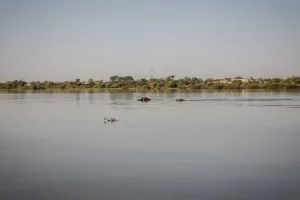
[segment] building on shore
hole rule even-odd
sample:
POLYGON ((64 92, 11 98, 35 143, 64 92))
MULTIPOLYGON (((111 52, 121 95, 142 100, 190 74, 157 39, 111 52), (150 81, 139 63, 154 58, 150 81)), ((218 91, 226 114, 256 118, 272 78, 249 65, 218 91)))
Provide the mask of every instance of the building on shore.
POLYGON ((235 78, 230 80, 232 81, 230 82, 237 81, 242 81, 240 82, 245 83, 249 82, 249 79, 245 78, 235 78))
POLYGON ((231 80, 231 78, 227 78, 220 80, 220 83, 223 84, 228 84, 232 83, 231 80))

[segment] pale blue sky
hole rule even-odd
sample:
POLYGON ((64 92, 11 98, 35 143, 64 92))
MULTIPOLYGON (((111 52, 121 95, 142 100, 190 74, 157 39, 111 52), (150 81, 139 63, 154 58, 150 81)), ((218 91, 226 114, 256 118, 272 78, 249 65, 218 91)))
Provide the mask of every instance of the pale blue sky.
POLYGON ((131 75, 135 77, 150 77, 150 68, 154 68, 154 77, 164 76, 164 67, 169 75, 173 74, 177 77, 191 76, 206 77, 228 77, 237 75, 258 77, 300 75, 300 0, 206 0, 159 1, 151 0, 145 1, 119 0, 95 1, 87 0, 0 0, 0 81, 16 79, 31 80, 73 80, 77 76, 84 80, 90 78, 107 80, 111 75, 131 75))

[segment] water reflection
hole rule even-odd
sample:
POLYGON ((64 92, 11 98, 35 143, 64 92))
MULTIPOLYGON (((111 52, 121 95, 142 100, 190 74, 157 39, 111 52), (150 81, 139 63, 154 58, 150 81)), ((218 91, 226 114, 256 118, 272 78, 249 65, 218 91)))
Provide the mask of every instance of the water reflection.
POLYGON ((90 90, 87 92, 88 96, 88 100, 89 104, 94 104, 94 92, 95 94, 94 90, 90 90))
POLYGON ((109 93, 110 100, 110 104, 112 109, 131 109, 133 108, 132 103, 136 101, 135 98, 135 93, 129 92, 113 92, 109 93))
POLYGON ((133 100, 136 93, 130 92, 111 92, 110 94, 109 92, 110 98, 111 101, 126 100, 126 101, 129 100, 133 100))
POLYGON ((78 91, 75 93, 76 98, 76 102, 77 106, 80 106, 81 93, 78 91))
POLYGON ((26 98, 26 94, 22 93, 16 93, 18 94, 13 94, 11 95, 11 99, 15 101, 21 101, 21 102, 25 100, 26 98))

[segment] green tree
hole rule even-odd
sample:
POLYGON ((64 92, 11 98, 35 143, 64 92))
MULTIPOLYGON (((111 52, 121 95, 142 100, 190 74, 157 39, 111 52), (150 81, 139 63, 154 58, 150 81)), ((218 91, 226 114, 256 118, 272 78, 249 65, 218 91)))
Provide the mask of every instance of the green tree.
POLYGON ((173 80, 171 82, 170 80, 167 86, 169 88, 177 88, 177 82, 173 80))
POLYGON ((124 79, 124 81, 130 81, 134 80, 132 76, 125 76, 124 79))
POLYGON ((239 80, 236 80, 232 81, 232 84, 235 84, 240 86, 242 83, 243 82, 239 80))
POLYGON ((88 81, 87 86, 88 88, 92 88, 95 84, 94 80, 90 78, 88 81))
POLYGON ((115 75, 110 77, 110 81, 115 82, 113 81, 117 81, 118 77, 119 76, 115 75))
POLYGON ((172 80, 176 77, 173 75, 169 76, 165 79, 168 81, 172 80))

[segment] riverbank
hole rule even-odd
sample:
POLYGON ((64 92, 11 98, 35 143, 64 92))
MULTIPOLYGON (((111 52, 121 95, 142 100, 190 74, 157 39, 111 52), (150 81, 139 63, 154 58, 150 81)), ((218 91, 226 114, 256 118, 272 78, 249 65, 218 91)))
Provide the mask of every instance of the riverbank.
POLYGON ((72 81, 55 82, 49 81, 26 82, 22 80, 17 80, 0 83, 0 89, 9 90, 46 90, 50 89, 69 90, 86 90, 90 89, 105 90, 115 89, 113 90, 132 90, 140 91, 157 90, 161 91, 173 89, 180 90, 241 90, 245 89, 250 90, 256 89, 271 90, 279 90, 300 89, 300 77, 295 76, 283 79, 278 78, 260 79, 262 78, 256 79, 253 78, 247 79, 240 77, 224 79, 208 79, 204 80, 200 78, 191 78, 187 77, 182 79, 176 79, 172 76, 166 78, 154 79, 139 79, 135 80, 129 76, 122 77, 116 76, 111 76, 110 81, 96 80, 90 79, 86 82, 79 79, 72 81))
POLYGON ((83 92, 92 93, 98 93, 105 92, 110 93, 127 92, 132 93, 139 92, 143 93, 144 92, 155 93, 166 92, 164 93, 183 92, 217 92, 234 93, 249 92, 253 93, 258 92, 295 92, 300 93, 300 88, 290 89, 181 89, 177 88, 155 89, 128 88, 127 89, 121 88, 73 88, 63 89, 55 88, 36 90, 28 88, 16 88, 14 89, 0 89, 0 93, 79 93, 83 92))

